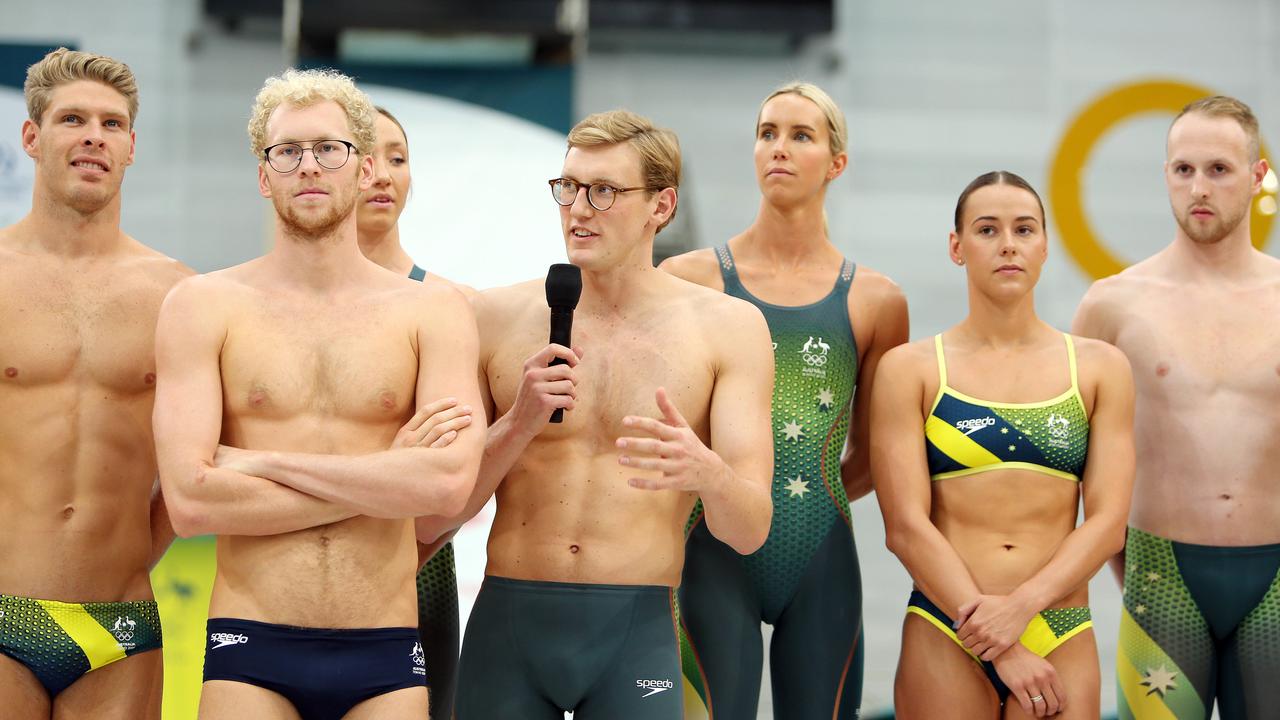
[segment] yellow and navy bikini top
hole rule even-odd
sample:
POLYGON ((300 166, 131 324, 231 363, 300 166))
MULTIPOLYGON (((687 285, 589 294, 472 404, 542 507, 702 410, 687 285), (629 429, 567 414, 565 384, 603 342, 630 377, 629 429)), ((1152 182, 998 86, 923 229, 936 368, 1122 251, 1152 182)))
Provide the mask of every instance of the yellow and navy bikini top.
POLYGON ((1071 337, 1064 333, 1069 360, 1071 387, 1056 398, 1034 403, 1001 403, 982 400, 964 394, 948 386, 945 359, 941 334, 934 336, 940 380, 938 393, 924 427, 929 472, 932 481, 1001 469, 1024 469, 1078 482, 1082 476, 1088 448, 1089 423, 1078 386, 1076 355, 1071 337))

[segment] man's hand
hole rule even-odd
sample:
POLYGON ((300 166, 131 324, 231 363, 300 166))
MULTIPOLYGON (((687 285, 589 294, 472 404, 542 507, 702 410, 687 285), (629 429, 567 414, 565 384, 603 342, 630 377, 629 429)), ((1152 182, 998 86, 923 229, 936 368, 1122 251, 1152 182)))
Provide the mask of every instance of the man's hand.
POLYGON ((237 472, 246 475, 258 477, 262 475, 254 461, 255 453, 238 448, 220 444, 217 448, 213 460, 213 466, 237 472))
POLYGON ((974 600, 959 608, 956 631, 957 636, 966 648, 985 661, 991 661, 1017 642, 1038 610, 1021 605, 1013 596, 981 595, 974 600))
POLYGON ((993 663, 999 677, 1011 689, 1011 696, 1015 698, 1025 713, 1037 718, 1050 717, 1066 709, 1066 695, 1056 669, 1050 662, 1033 653, 1017 642, 1013 647, 996 658, 993 663))
POLYGON ((509 418, 515 431, 531 437, 535 436, 547 425, 554 410, 562 408, 568 411, 574 409, 576 397, 576 367, 581 361, 582 352, 580 348, 571 349, 557 344, 550 344, 525 361, 521 379, 514 402, 504 417, 509 418), (566 364, 548 365, 555 358, 565 359, 566 364))
POLYGON ((406 424, 399 429, 391 447, 396 448, 419 446, 433 448, 442 448, 448 446, 462 429, 469 427, 472 421, 472 409, 469 405, 459 406, 456 398, 444 398, 422 406, 418 411, 406 424))
POLYGON ((615 442, 621 453, 618 459, 619 464, 632 468, 661 471, 662 478, 629 478, 629 484, 633 487, 651 490, 674 490, 700 492, 712 484, 723 481, 730 469, 721 458, 703 444, 670 400, 664 388, 659 388, 656 393, 657 404, 663 416, 662 420, 630 415, 623 419, 623 425, 651 437, 621 437, 615 442))

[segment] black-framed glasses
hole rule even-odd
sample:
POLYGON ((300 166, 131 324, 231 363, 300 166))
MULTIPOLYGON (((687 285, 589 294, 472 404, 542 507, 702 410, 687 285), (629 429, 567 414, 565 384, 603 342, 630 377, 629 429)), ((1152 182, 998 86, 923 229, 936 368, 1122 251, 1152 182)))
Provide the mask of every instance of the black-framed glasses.
POLYGON ((319 166, 326 169, 335 170, 345 165, 356 146, 346 140, 316 140, 308 148, 297 142, 280 143, 263 149, 263 157, 274 170, 281 173, 288 173, 300 166, 305 151, 310 151, 319 166))
POLYGON ((575 202, 580 189, 586 189, 588 202, 595 209, 599 211, 606 211, 613 205, 618 194, 639 190, 651 190, 646 186, 619 188, 603 183, 582 183, 566 178, 556 178, 548 181, 554 199, 560 206, 570 206, 575 202))

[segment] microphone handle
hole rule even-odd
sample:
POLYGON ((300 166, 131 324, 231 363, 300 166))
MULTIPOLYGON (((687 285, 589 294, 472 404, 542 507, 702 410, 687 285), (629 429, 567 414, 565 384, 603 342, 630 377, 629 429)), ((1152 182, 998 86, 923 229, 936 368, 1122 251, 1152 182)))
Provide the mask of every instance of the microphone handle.
MULTIPOLYGON (((551 312, 549 342, 571 348, 571 334, 573 314, 573 309, 558 308, 552 307, 551 312)), ((563 423, 564 408, 557 408, 552 413, 549 422, 554 423, 563 423)), ((568 363, 564 358, 556 357, 549 363, 547 367, 568 363)))

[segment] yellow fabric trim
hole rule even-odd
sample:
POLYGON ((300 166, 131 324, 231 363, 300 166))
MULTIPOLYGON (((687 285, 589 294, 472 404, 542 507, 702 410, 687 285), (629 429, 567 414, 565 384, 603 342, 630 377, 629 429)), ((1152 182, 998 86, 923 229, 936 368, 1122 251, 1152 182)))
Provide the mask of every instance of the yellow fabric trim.
POLYGON ((84 652, 90 664, 90 669, 94 670, 126 657, 126 652, 113 635, 104 628, 80 605, 55 601, 37 600, 50 616, 84 652))
POLYGON ((1073 339, 1069 333, 1063 333, 1067 345, 1070 373, 1072 391, 1078 395, 1079 391, 1077 362, 1073 339))
POLYGON ((1019 469, 1031 471, 1074 482, 1080 482, 1076 475, 1036 464, 1017 461, 1004 462, 997 459, 997 462, 980 467, 973 467, 931 475, 931 480, 939 480, 970 475, 996 470, 1007 469, 1019 469))
MULTIPOLYGON (((1141 684, 1143 677, 1124 652, 1123 647, 1117 647, 1117 682, 1124 697, 1125 703, 1134 717, 1146 720, 1179 720, 1172 710, 1155 694, 1148 694, 1141 684)), ((1154 645, 1143 629, 1133 621, 1127 610, 1123 610, 1121 617, 1121 638, 1127 632, 1139 633, 1143 639, 1154 645)))
POLYGON ((939 367, 940 385, 933 405, 935 409, 944 392, 971 404, 994 408, 1026 408, 1031 409, 1051 406, 1064 401, 1074 396, 1080 404, 1082 411, 1085 406, 1079 392, 1077 364, 1073 340, 1069 334, 1063 333, 1067 347, 1070 373, 1070 388, 1048 400, 1024 403, 1004 402, 996 402, 970 396, 947 385, 944 354, 941 334, 935 335, 935 344, 939 367))
POLYGON ((1083 631, 1093 627, 1091 619, 1082 623, 1060 637, 1056 636, 1042 615, 1036 614, 1020 637, 1020 643, 1042 658, 1047 656, 1063 644, 1083 631))
POLYGON ((961 642, 953 629, 945 623, 934 616, 924 609, 910 604, 907 609, 908 613, 916 615, 926 620, 945 634, 976 662, 982 662, 979 658, 967 648, 961 642))
POLYGON ((992 465, 1000 463, 1001 459, 956 428, 934 415, 930 415, 926 420, 924 428, 925 436, 947 456, 967 468, 992 465))
POLYGON ((1077 389, 1073 386, 1051 399, 1043 401, 1023 403, 999 402, 976 398, 965 394, 951 387, 946 387, 946 393, 969 403, 990 408, 1021 408, 1032 409, 1053 406, 1078 395, 1077 389))

